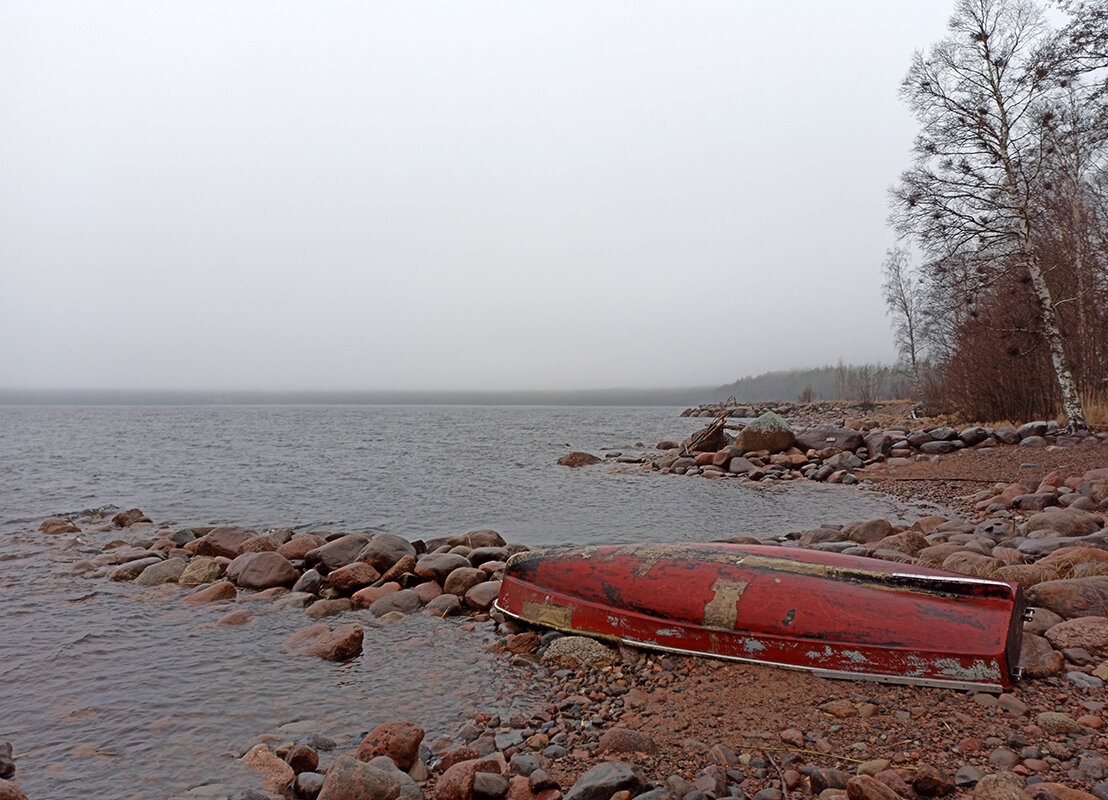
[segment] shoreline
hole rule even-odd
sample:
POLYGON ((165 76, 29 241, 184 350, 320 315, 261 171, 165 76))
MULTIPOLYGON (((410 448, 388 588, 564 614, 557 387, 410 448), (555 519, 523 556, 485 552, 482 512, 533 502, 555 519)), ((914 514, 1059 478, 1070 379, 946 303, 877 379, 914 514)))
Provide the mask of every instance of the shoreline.
MULTIPOLYGON (((305 545, 326 546, 290 532, 224 531, 230 550, 196 546, 217 530, 160 528, 132 509, 114 524, 102 519, 57 520, 52 536, 100 536, 101 563, 71 564, 72 574, 103 581, 114 568, 133 579, 176 558, 223 570, 199 585, 198 594, 224 584, 207 598, 226 620, 242 611, 239 599, 266 613, 305 613, 304 628, 323 625, 331 632, 358 608, 388 625, 435 602, 472 615, 462 626, 495 640, 504 660, 551 700, 544 706, 506 720, 480 712, 455 731, 432 731, 403 779, 389 772, 398 784, 437 800, 556 800, 561 796, 606 800, 618 792, 653 793, 651 800, 702 800, 727 797, 783 800, 789 795, 846 797, 850 780, 868 776, 896 796, 1057 797, 1066 800, 1108 798, 1108 740, 1103 685, 1073 677, 1108 670, 1108 641, 1081 655, 1031 630, 1025 641, 1038 642, 1036 673, 1002 696, 829 680, 792 670, 624 648, 607 651, 604 664, 584 665, 557 661, 547 647, 557 638, 489 613, 494 587, 484 586, 470 598, 470 589, 494 582, 511 547, 490 530, 424 542, 423 552, 408 552, 397 536, 378 543, 378 560, 360 560, 365 545, 327 564, 314 591, 289 591, 310 570, 305 545), (301 568, 294 582, 266 587, 243 586, 243 563, 231 582, 225 571, 239 557, 274 552, 296 540, 301 568), (467 559, 468 567, 456 561, 413 569, 434 550, 467 559), (470 587, 444 591, 454 569, 466 569, 470 587), (376 576, 355 567, 339 582, 328 579, 355 563, 371 564, 376 576), (612 788, 613 771, 632 788, 612 788)), ((960 553, 967 569, 1026 570, 1026 581, 1045 582, 1049 575, 1031 571, 1061 549, 1072 557, 1071 527, 1024 529, 1038 517, 1100 516, 1098 512, 1054 506, 1055 511, 977 506, 992 497, 1080 493, 1082 485, 1108 479, 1108 474, 1060 475, 1044 481, 1055 467, 1092 461, 1108 467, 1108 447, 1102 442, 1054 449, 1007 446, 984 452, 967 448, 935 461, 871 464, 859 471, 859 488, 878 491, 901 485, 918 501, 921 484, 959 511, 956 517, 926 517, 907 527, 869 520, 779 535, 780 545, 863 550, 869 555, 945 567, 960 553), (989 498, 974 499, 964 484, 991 483, 989 498), (1036 486, 1006 481, 1012 475, 1036 486)), ((311 763, 297 741, 244 754, 259 773, 258 786, 289 776, 279 765, 311 763)), ((309 773, 322 789, 324 767, 362 769, 338 752, 319 749, 309 773)), ((314 652, 345 657, 351 642, 320 633, 314 652)), ((1084 562, 1071 559, 1052 578, 1066 582, 1084 562)), ((1093 531, 1077 533, 1090 552, 1105 548, 1093 531)), ((856 781, 849 791, 887 797, 869 781, 856 781)), ((1100 618, 1108 617, 1108 605, 1094 608, 1100 618)), ((390 772, 380 760, 374 769, 390 772)))

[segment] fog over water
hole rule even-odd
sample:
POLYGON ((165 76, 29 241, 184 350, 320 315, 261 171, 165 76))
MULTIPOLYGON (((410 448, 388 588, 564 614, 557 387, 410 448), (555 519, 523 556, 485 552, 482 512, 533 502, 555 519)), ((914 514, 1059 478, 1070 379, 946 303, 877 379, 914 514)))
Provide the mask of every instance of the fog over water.
POLYGON ((893 348, 880 295, 880 263, 887 246, 885 191, 906 164, 915 127, 896 94, 912 53, 943 35, 950 0, 911 3, 549 2, 526 3, 56 2, 35 0, 0 7, 0 388, 328 390, 494 390, 717 385, 768 369, 893 359, 893 348))

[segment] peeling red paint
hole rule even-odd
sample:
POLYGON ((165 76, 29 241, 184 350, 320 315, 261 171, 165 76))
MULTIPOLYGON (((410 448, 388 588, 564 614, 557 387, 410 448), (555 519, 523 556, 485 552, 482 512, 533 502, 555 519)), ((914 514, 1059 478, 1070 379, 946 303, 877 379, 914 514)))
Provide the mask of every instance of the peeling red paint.
POLYGON ((576 550, 552 549, 519 554, 509 561, 497 606, 512 616, 564 630, 658 648, 838 673, 836 677, 854 677, 1001 690, 1009 687, 1019 648, 1022 596, 1014 584, 978 579, 883 561, 808 550, 724 544, 612 546, 576 550), (543 613, 544 606, 557 608, 557 613, 543 613))

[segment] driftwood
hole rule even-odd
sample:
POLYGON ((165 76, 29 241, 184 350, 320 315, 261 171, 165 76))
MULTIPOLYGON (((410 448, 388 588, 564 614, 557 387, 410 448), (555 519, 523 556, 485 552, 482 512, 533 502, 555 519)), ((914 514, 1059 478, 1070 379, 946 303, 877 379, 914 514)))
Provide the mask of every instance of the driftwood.
POLYGON ((732 409, 725 406, 722 411, 718 413, 713 422, 692 436, 689 440, 687 445, 683 445, 680 455, 687 456, 697 449, 700 444, 710 439, 725 429, 741 430, 743 426, 739 425, 728 424, 729 415, 732 409))

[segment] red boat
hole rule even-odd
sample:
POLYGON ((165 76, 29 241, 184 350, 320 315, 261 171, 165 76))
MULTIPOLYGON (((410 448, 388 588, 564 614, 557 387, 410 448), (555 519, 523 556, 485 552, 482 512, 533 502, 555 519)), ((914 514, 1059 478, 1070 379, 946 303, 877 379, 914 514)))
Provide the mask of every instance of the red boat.
POLYGON ((509 560, 496 607, 510 616, 555 629, 662 650, 807 669, 821 676, 998 692, 1010 688, 1019 656, 1024 600, 1017 584, 974 578, 879 560, 804 549, 711 543, 607 546, 578 549, 552 548, 516 554, 509 560))

